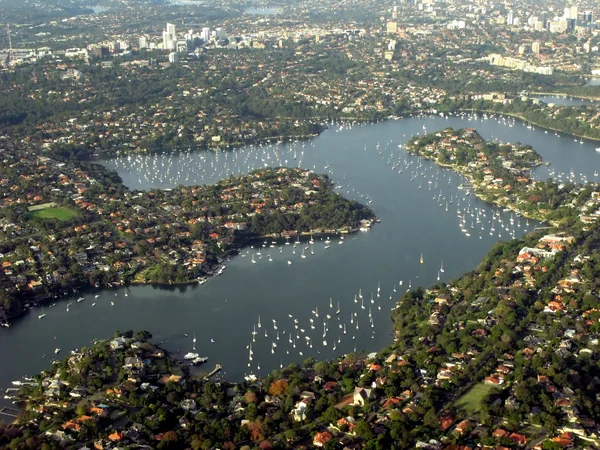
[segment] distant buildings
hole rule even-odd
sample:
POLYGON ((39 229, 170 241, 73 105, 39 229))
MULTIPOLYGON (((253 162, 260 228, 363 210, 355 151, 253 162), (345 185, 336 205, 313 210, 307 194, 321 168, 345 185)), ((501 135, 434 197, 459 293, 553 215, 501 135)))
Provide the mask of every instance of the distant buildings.
POLYGON ((201 33, 201 39, 205 42, 209 42, 210 40, 210 28, 208 27, 203 27, 201 33))
POLYGON ((168 50, 175 50, 177 43, 176 28, 174 24, 167 23, 164 31, 163 32, 163 49, 168 50))

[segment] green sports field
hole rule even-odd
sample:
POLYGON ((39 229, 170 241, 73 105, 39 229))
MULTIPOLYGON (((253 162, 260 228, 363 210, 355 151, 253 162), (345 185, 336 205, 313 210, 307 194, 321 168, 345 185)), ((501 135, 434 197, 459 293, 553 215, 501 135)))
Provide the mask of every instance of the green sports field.
POLYGON ((65 207, 51 207, 31 212, 31 216, 44 219, 57 219, 61 221, 66 221, 78 215, 77 212, 65 207))
POLYGON ((490 392, 496 390, 501 390, 496 386, 482 383, 478 383, 463 395, 456 401, 455 406, 458 409, 471 414, 476 413, 480 410, 483 398, 490 392))

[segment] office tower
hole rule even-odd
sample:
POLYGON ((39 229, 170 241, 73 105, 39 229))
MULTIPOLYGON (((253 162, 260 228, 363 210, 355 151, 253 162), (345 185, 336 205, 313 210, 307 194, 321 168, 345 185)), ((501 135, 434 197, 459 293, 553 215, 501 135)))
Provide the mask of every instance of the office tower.
POLYGON ((570 9, 570 19, 577 21, 578 15, 578 7, 576 6, 571 6, 570 9))
POLYGON ((139 49, 146 49, 148 46, 147 39, 145 36, 141 36, 139 39, 139 43, 138 45, 139 49))
POLYGON ((540 51, 540 44, 538 41, 534 41, 536 42, 533 42, 531 48, 533 53, 537 55, 539 55, 540 51))
POLYGON ((202 40, 206 42, 210 41, 210 28, 208 27, 204 27, 203 29, 202 27, 201 36, 202 40))
POLYGON ((169 55, 169 62, 171 63, 175 63, 179 62, 179 57, 178 53, 174 52, 171 52, 169 55))
POLYGON ((509 26, 513 25, 514 21, 514 15, 513 10, 510 10, 507 16, 506 22, 509 26))
POLYGON ((172 50, 176 48, 176 44, 177 40, 176 35, 176 29, 174 24, 167 23, 166 28, 163 32, 163 49, 172 50))
POLYGON ((227 37, 226 31, 222 29, 224 28, 216 28, 215 33, 217 39, 219 40, 226 39, 227 37))
POLYGON ((398 16, 397 6, 394 6, 393 8, 392 15, 392 19, 395 20, 399 17, 398 16))

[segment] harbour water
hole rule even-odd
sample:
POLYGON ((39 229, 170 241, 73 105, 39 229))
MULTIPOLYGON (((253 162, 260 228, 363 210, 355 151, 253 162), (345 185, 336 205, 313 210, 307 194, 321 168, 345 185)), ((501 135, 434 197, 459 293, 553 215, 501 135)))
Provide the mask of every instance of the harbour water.
POLYGON ((576 181, 596 181, 600 158, 593 142, 582 142, 505 119, 444 118, 439 116, 404 119, 351 127, 334 125, 311 141, 257 146, 217 152, 187 152, 171 155, 148 155, 104 161, 105 166, 116 169, 131 189, 171 188, 180 184, 212 183, 226 176, 269 165, 298 165, 331 175, 343 195, 371 205, 382 220, 369 231, 344 237, 332 236, 329 244, 319 237, 311 246, 306 239, 298 246, 268 240, 265 247, 245 249, 230 261, 225 272, 202 285, 167 287, 142 286, 97 290, 84 294, 85 300, 77 304, 78 294, 45 308, 46 317, 39 320, 37 310, 14 322, 10 328, 0 329, 0 388, 10 387, 10 382, 49 367, 56 347, 61 349, 60 358, 71 349, 89 345, 92 339, 111 336, 117 330, 148 330, 171 351, 181 355, 192 349, 192 335, 197 337, 197 353, 208 358, 207 371, 219 362, 224 368, 220 375, 235 381, 250 373, 263 375, 283 364, 302 363, 307 357, 328 358, 355 350, 376 351, 392 342, 390 311, 396 299, 407 289, 447 281, 475 268, 496 241, 520 236, 538 224, 490 206, 459 187, 466 181, 459 175, 406 153, 402 147, 411 135, 448 127, 474 127, 486 138, 530 144, 552 165, 535 168, 536 177, 559 176, 576 181))
POLYGON ((550 95, 546 96, 542 96, 536 97, 541 101, 548 104, 560 105, 569 106, 581 106, 598 105, 599 103, 598 101, 579 98, 575 97, 560 95, 550 95))

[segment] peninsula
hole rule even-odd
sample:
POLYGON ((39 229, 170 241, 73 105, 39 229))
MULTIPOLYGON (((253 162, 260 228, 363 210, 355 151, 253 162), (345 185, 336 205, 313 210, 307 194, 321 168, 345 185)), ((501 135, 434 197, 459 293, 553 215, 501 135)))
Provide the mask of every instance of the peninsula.
POLYGON ((63 161, 46 156, 41 152, 8 145, 0 151, 0 185, 4 186, 0 216, 0 297, 0 307, 10 318, 23 312, 27 304, 88 286, 111 286, 132 283, 178 283, 200 281, 206 276, 223 271, 222 262, 253 239, 269 237, 270 243, 299 233, 330 234, 355 231, 360 227, 369 227, 376 218, 371 210, 355 201, 346 200, 334 191, 334 186, 328 176, 297 168, 263 168, 245 176, 227 178, 213 185, 188 186, 162 190, 134 191, 127 189, 116 174, 96 164, 63 161))
POLYGON ((483 200, 514 211, 519 214, 536 220, 549 222, 556 226, 572 224, 580 220, 589 221, 589 213, 594 210, 595 201, 590 206, 588 202, 598 197, 598 187, 592 184, 580 185, 550 179, 543 181, 534 179, 531 174, 531 168, 542 164, 542 158, 532 147, 518 144, 491 142, 484 139, 472 128, 456 130, 448 128, 430 134, 412 137, 406 146, 406 150, 424 158, 434 160, 437 164, 457 171, 464 175, 469 181, 465 187, 468 191, 472 191, 483 200))

